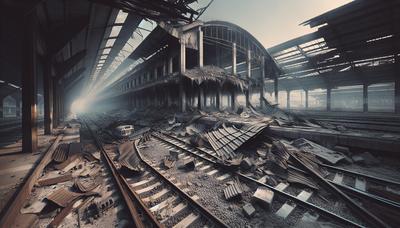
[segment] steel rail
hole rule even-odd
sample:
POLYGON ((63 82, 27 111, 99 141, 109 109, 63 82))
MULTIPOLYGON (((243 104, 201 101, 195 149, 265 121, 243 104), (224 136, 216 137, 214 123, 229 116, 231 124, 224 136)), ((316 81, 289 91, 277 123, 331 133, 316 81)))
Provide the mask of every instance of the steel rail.
POLYGON ((388 185, 394 185, 400 187, 400 182, 398 182, 386 179, 380 178, 366 174, 364 174, 359 172, 353 171, 346 169, 333 166, 325 164, 319 163, 319 165, 324 167, 330 169, 338 171, 352 175, 356 176, 360 176, 370 180, 377 183, 388 185))
MULTIPOLYGON (((249 182, 252 182, 260 186, 266 187, 279 195, 284 197, 297 203, 301 207, 314 210, 320 214, 324 216, 332 218, 345 224, 357 227, 366 227, 362 225, 329 211, 323 208, 302 200, 283 191, 277 189, 270 185, 261 182, 255 179, 245 175, 237 171, 235 172, 231 172, 227 171, 227 173, 231 173, 249 182)), ((156 138, 160 140, 176 147, 201 159, 212 163, 222 169, 222 165, 212 160, 199 155, 193 152, 167 140, 155 134, 151 134, 156 138)), ((208 156, 216 157, 204 151, 192 146, 185 142, 185 144, 192 148, 207 154, 208 156)), ((171 138, 175 138, 176 137, 168 136, 171 138)), ((182 140, 177 140, 180 141, 182 140)))
POLYGON ((182 190, 171 181, 163 175, 157 170, 147 162, 143 159, 139 149, 137 145, 138 144, 138 140, 136 140, 134 144, 134 146, 142 162, 147 166, 158 176, 165 182, 167 183, 186 200, 190 202, 192 206, 193 206, 198 210, 199 210, 202 215, 210 220, 219 227, 230 227, 226 224, 221 220, 215 216, 206 208, 198 203, 190 197, 187 193, 182 190))
POLYGON ((111 171, 115 181, 124 199, 124 201, 128 207, 131 217, 137 228, 143 228, 147 227, 143 222, 133 202, 133 200, 141 206, 143 211, 145 212, 150 219, 151 224, 156 227, 165 227, 158 222, 158 221, 148 209, 144 205, 144 204, 132 190, 126 180, 118 174, 117 168, 105 150, 100 140, 94 133, 92 129, 90 128, 88 123, 84 120, 86 126, 93 138, 97 146, 106 162, 107 165, 111 171))

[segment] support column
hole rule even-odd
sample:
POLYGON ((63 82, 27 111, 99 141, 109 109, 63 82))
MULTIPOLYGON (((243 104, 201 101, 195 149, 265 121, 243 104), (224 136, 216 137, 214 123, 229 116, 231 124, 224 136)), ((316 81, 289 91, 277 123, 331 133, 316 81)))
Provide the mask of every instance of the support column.
POLYGON ((368 84, 364 83, 363 86, 363 112, 368 112, 368 84))
POLYGON ((173 57, 172 56, 168 58, 168 74, 172 74, 173 72, 173 57))
POLYGON ((56 80, 52 80, 53 86, 53 128, 57 127, 58 125, 59 111, 58 107, 59 103, 59 98, 58 100, 59 94, 59 89, 58 84, 56 80))
POLYGON ((275 102, 277 105, 278 101, 279 96, 278 98, 279 91, 278 88, 278 81, 277 77, 275 77, 274 82, 274 92, 275 102))
POLYGON ((179 88, 179 92, 180 102, 179 102, 180 104, 181 112, 186 112, 186 93, 183 83, 180 83, 179 88))
POLYGON ((180 42, 180 57, 179 55, 180 63, 180 72, 181 74, 185 72, 186 70, 186 46, 185 42, 181 37, 180 42))
POLYGON ((47 59, 45 64, 44 75, 43 83, 44 97, 44 133, 49 136, 52 132, 52 123, 53 115, 52 111, 53 101, 53 85, 51 73, 51 63, 49 59, 47 59))
POLYGON ((246 99, 246 106, 249 107, 250 105, 250 99, 252 88, 252 84, 250 80, 251 78, 251 51, 249 50, 247 50, 247 56, 246 60, 247 72, 248 85, 248 89, 245 93, 246 99))
POLYGON ((290 110, 290 92, 292 91, 288 90, 287 91, 287 109, 290 110))
POLYGON ((237 52, 236 43, 232 43, 232 75, 236 75, 237 73, 237 52))
POLYGON ((201 27, 198 27, 198 65, 199 67, 203 67, 204 63, 202 62, 204 62, 204 58, 203 41, 203 32, 201 27))
POLYGON ((37 151, 37 111, 36 107, 37 103, 37 83, 36 66, 37 64, 36 59, 37 55, 36 44, 36 31, 35 15, 31 14, 26 17, 23 54, 22 52, 23 59, 22 76, 21 80, 22 88, 22 99, 23 104, 22 109, 23 109, 22 124, 22 151, 25 153, 33 153, 37 151))
POLYGON ((331 89, 329 86, 327 89, 327 111, 331 111, 331 89))
POLYGON ((200 86, 198 92, 198 109, 200 110, 204 109, 205 105, 204 91, 203 87, 200 86))
POLYGON ((163 75, 161 76, 165 77, 167 74, 167 64, 165 60, 163 62, 163 75))
POLYGON ((308 90, 305 90, 305 109, 307 110, 309 106, 309 103, 308 90))
POLYGON ((237 109, 236 98, 236 91, 234 87, 231 92, 231 106, 232 110, 236 111, 235 110, 237 109))
POLYGON ((261 70, 261 74, 260 91, 260 107, 263 108, 264 108, 264 100, 265 86, 265 80, 266 76, 265 67, 265 58, 263 55, 261 58, 261 65, 260 63, 261 70))
POLYGON ((154 70, 154 81, 156 81, 158 77, 157 66, 154 70))
POLYGON ((217 88, 216 95, 216 106, 217 110, 222 110, 222 103, 221 105, 222 101, 222 97, 221 88, 217 88))

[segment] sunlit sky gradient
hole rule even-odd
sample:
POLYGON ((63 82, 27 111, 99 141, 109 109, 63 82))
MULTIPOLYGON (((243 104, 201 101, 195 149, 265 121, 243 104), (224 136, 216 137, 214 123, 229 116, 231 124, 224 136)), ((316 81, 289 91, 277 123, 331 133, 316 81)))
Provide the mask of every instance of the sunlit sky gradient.
POLYGON ((314 31, 307 26, 300 26, 299 24, 311 18, 350 2, 352 0, 215 0, 204 14, 199 18, 204 21, 213 20, 222 20, 231 22, 240 26, 248 31, 254 36, 267 48, 308 33, 314 31))

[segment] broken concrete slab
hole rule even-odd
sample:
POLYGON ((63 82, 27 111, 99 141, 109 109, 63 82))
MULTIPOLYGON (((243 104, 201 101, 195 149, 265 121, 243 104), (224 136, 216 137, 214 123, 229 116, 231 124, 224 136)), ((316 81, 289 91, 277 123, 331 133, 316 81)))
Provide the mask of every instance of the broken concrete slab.
POLYGON ((167 168, 169 169, 174 167, 176 162, 176 159, 175 159, 170 156, 166 156, 163 160, 163 165, 167 168))
POLYGON ((253 195, 252 199, 256 202, 265 207, 268 209, 271 209, 274 196, 274 192, 265 187, 258 187, 256 191, 253 195))
POLYGON ((192 158, 187 158, 189 159, 184 159, 180 161, 179 169, 194 170, 195 166, 194 159, 192 158))
POLYGON ((178 150, 174 149, 170 149, 169 152, 169 153, 171 157, 172 158, 176 160, 178 160, 178 157, 180 153, 178 150))
POLYGON ((36 214, 40 213, 47 204, 46 202, 38 200, 29 205, 25 205, 27 206, 23 208, 21 208, 20 212, 23 214, 36 214))
POLYGON ((247 203, 242 207, 244 212, 246 216, 250 218, 251 217, 254 215, 256 210, 255 209, 251 203, 247 203))

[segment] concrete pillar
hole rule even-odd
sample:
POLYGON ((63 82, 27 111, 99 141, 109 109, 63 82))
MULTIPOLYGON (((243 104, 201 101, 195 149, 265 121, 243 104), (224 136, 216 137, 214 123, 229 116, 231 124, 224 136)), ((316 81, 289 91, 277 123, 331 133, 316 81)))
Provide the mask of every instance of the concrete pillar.
POLYGON ((199 67, 203 67, 204 63, 203 64, 204 58, 203 41, 203 32, 201 27, 199 27, 198 30, 198 65, 199 67))
POLYGON ((309 105, 309 103, 308 90, 305 90, 305 109, 308 109, 309 105))
POLYGON ((368 84, 363 84, 363 112, 368 112, 368 84))
POLYGON ((173 58, 171 55, 168 59, 168 74, 172 74, 173 72, 173 58))
POLYGON ((52 80, 53 86, 53 125, 52 123, 53 127, 54 128, 58 126, 59 112, 58 107, 59 101, 58 96, 59 98, 59 88, 58 84, 56 80, 52 80))
POLYGON ((246 99, 246 106, 249 107, 250 105, 250 99, 252 88, 252 84, 250 80, 251 76, 251 51, 249 50, 247 50, 247 56, 246 60, 247 72, 248 85, 248 89, 245 93, 246 99))
POLYGON ((236 110, 237 106, 236 101, 236 91, 234 87, 231 92, 231 106, 232 110, 236 110))
POLYGON ((158 75, 157 66, 154 70, 154 81, 156 81, 158 77, 158 75))
POLYGON ((265 80, 266 76, 265 67, 265 58, 263 55, 261 58, 261 65, 260 63, 261 71, 261 76, 260 81, 261 79, 260 86, 260 107, 263 108, 264 108, 264 100, 265 86, 265 80))
POLYGON ((181 112, 186 112, 186 92, 183 84, 182 81, 179 85, 179 89, 180 105, 181 112))
POLYGON ((165 60, 163 62, 163 75, 161 76, 165 77, 167 74, 167 64, 165 60))
POLYGON ((287 109, 290 110, 290 90, 287 90, 287 109))
POLYGON ((235 75, 237 74, 237 52, 236 43, 232 43, 232 74, 235 75))
POLYGON ((331 89, 329 86, 327 89, 327 111, 331 111, 331 89))
POLYGON ((217 88, 216 95, 216 106, 217 110, 222 110, 222 95, 221 88, 217 88))
POLYGON ((278 86, 278 80, 277 76, 274 80, 274 93, 275 101, 276 105, 278 102, 278 100, 279 96, 278 98, 279 93, 278 86))
POLYGON ((45 65, 43 82, 44 98, 44 133, 49 136, 52 132, 53 122, 52 124, 53 114, 52 110, 53 102, 53 85, 51 73, 51 60, 47 58, 45 65))
POLYGON ((180 74, 185 73, 186 69, 186 46, 185 42, 181 37, 180 42, 180 57, 179 55, 180 63, 180 74))
POLYGON ((34 14, 30 13, 26 18, 24 40, 23 44, 24 46, 22 56, 23 56, 22 79, 21 77, 23 106, 22 107, 23 111, 22 122, 22 151, 26 153, 33 153, 37 151, 37 107, 37 83, 36 67, 37 63, 36 58, 37 58, 36 39, 36 18, 34 14))
POLYGON ((205 106, 204 88, 200 86, 198 92, 198 109, 202 110, 205 106))

